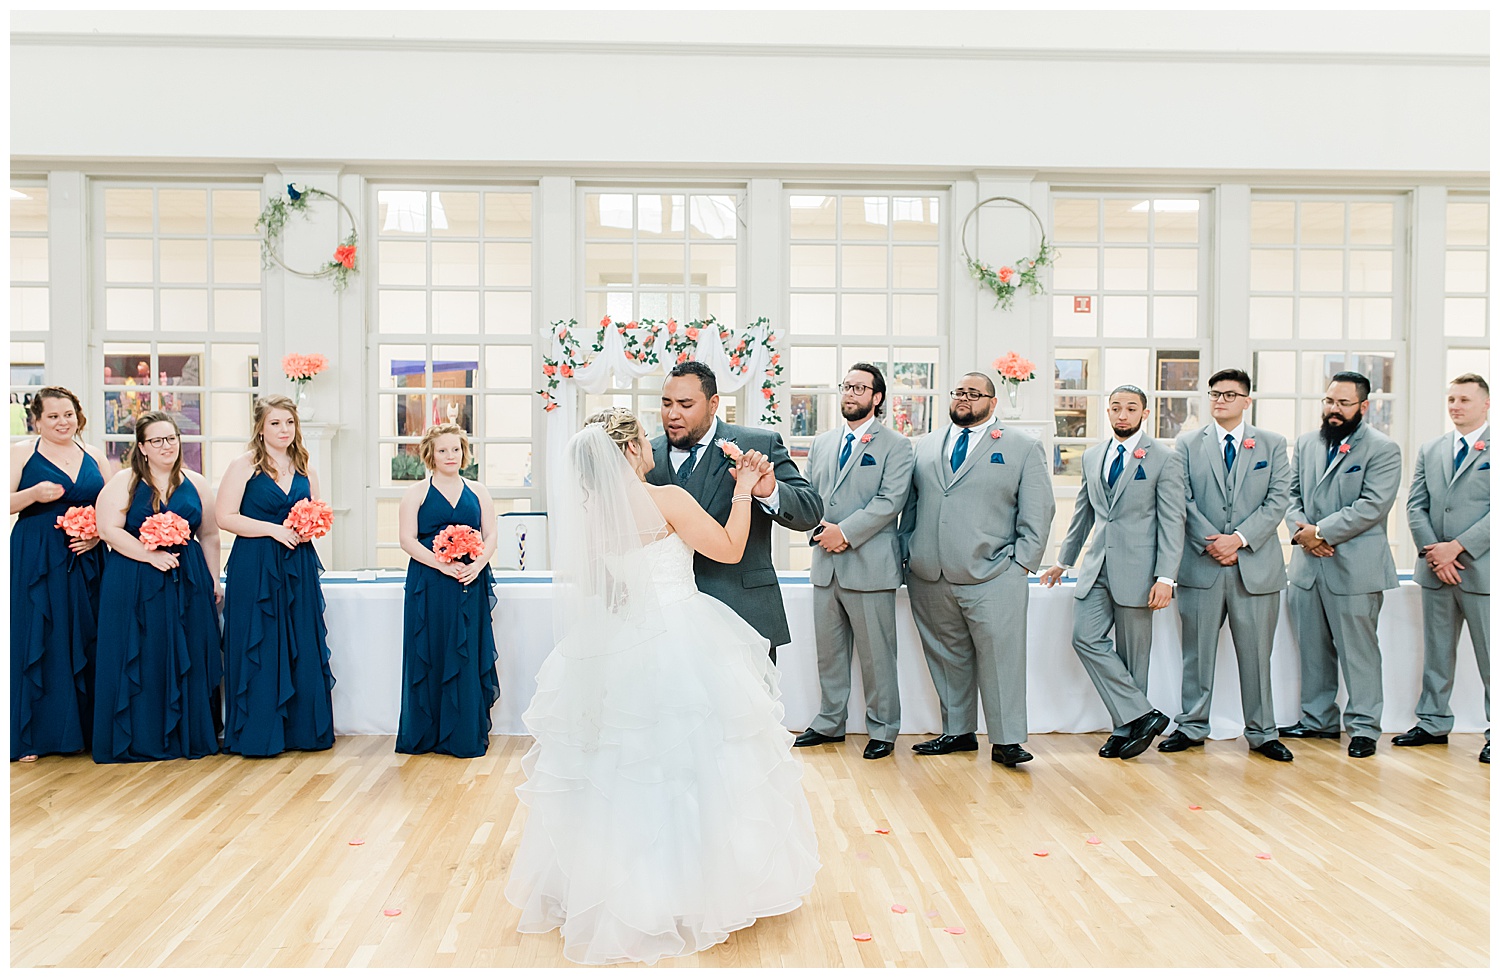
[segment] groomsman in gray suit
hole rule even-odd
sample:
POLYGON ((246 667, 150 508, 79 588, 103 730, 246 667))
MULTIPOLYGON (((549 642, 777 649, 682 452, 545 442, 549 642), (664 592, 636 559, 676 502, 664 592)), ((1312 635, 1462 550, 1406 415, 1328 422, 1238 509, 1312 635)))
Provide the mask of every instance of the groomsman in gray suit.
POLYGON ((821 697, 820 713, 794 742, 797 747, 844 741, 850 692, 851 644, 857 650, 865 695, 868 742, 862 755, 868 760, 890 756, 900 727, 895 608, 896 591, 901 583, 901 553, 896 524, 910 489, 914 449, 907 438, 881 424, 887 385, 878 366, 856 362, 843 379, 841 409, 845 425, 816 436, 808 456, 807 477, 824 502, 823 522, 810 535, 813 544, 810 576, 814 589, 815 633, 821 697))
POLYGON ((1286 439, 1277 434, 1248 424, 1244 416, 1251 402, 1251 379, 1243 369, 1223 369, 1208 379, 1212 422, 1198 432, 1180 434, 1176 448, 1184 464, 1187 493, 1185 546, 1178 574, 1177 605, 1181 623, 1183 654, 1182 711, 1176 718, 1177 729, 1157 747, 1169 754, 1202 745, 1209 732, 1211 703, 1220 632, 1227 618, 1236 650, 1246 737, 1252 751, 1277 761, 1291 762, 1294 756, 1276 737, 1270 669, 1273 639, 1287 577, 1277 530, 1289 507, 1291 478, 1286 439))
POLYGON ((994 416, 996 386, 984 373, 968 373, 951 393, 950 424, 925 435, 917 445, 912 486, 900 523, 901 548, 908 564, 907 583, 913 615, 942 710, 943 735, 912 746, 918 754, 934 755, 977 750, 977 698, 982 700, 992 760, 1012 768, 1034 757, 1020 745, 1027 739, 1026 688, 1026 640, 1029 573, 1040 567, 1055 505, 1041 441, 1016 428, 1006 429, 994 416))
POLYGON ((1141 429, 1149 414, 1143 390, 1126 384, 1112 391, 1107 406, 1114 438, 1086 449, 1082 458, 1083 484, 1076 498, 1074 514, 1057 563, 1041 577, 1049 588, 1060 582, 1064 569, 1077 561, 1092 527, 1094 538, 1078 575, 1073 633, 1074 648, 1110 713, 1114 729, 1098 753, 1103 757, 1129 759, 1145 751, 1170 722, 1146 697, 1152 636, 1152 613, 1169 605, 1184 544, 1185 496, 1182 459, 1141 429))
POLYGON ((1383 705, 1382 672, 1377 624, 1385 590, 1399 586, 1386 532, 1386 521, 1401 486, 1401 456, 1398 444, 1364 422, 1369 408, 1369 380, 1358 372, 1335 373, 1324 396, 1321 427, 1298 438, 1293 461, 1292 503, 1285 519, 1295 547, 1291 558, 1289 606, 1300 649, 1302 715, 1298 724, 1280 731, 1286 737, 1339 739, 1340 733, 1336 697, 1341 667, 1348 697, 1343 719, 1350 736, 1349 757, 1373 756, 1380 733, 1383 705))
MULTIPOLYGON (((1460 629, 1466 620, 1484 688, 1486 717, 1489 713, 1489 605, 1490 455, 1487 434, 1489 386, 1481 375, 1470 373, 1455 378, 1448 391, 1447 407, 1456 430, 1424 444, 1418 453, 1407 505, 1409 527, 1424 559, 1413 575, 1423 589, 1424 665, 1422 694, 1417 708, 1418 725, 1392 739, 1395 747, 1446 743, 1454 722, 1450 702, 1460 629)), ((1489 764, 1489 731, 1478 760, 1489 764)))

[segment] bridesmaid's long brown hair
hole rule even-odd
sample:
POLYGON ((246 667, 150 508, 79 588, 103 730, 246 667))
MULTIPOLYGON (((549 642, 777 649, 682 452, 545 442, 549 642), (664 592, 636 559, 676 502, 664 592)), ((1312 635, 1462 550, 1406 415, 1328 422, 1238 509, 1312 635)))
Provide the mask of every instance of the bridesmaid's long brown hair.
POLYGON ((310 457, 302 441, 300 418, 294 400, 284 395, 269 395, 255 400, 253 432, 248 447, 252 454, 255 469, 266 474, 273 480, 278 479, 279 475, 266 449, 262 436, 269 413, 275 408, 291 413, 294 424, 294 437, 288 448, 288 455, 296 473, 307 476, 310 457))
POLYGON ((184 480, 182 472, 182 445, 180 428, 173 416, 165 412, 154 411, 143 414, 136 419, 135 430, 135 442, 127 458, 132 473, 125 508, 128 511, 137 489, 143 482, 152 488, 152 512, 160 512, 162 507, 184 480), (178 439, 178 452, 172 466, 167 492, 164 497, 150 479, 149 463, 142 446, 146 439, 146 432, 151 425, 160 422, 169 423, 178 439))

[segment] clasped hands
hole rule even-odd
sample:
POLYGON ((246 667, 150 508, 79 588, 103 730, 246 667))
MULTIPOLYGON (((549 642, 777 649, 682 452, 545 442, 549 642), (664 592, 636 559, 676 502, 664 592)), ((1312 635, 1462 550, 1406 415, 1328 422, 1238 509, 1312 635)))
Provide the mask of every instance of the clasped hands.
POLYGON ((1298 521, 1297 525, 1298 529, 1291 538, 1293 543, 1302 547, 1307 554, 1312 557, 1321 558, 1332 556, 1335 552, 1335 548, 1325 540, 1316 536, 1316 526, 1298 521))
POLYGON ((752 496, 763 499, 770 496, 776 485, 773 466, 763 453, 756 450, 743 451, 731 442, 725 442, 722 447, 724 452, 734 464, 730 471, 730 476, 736 480, 736 489, 747 488, 744 484, 748 479, 748 475, 742 480, 742 473, 757 473, 757 479, 748 489, 752 496))
POLYGON ((1458 562, 1458 558, 1464 551, 1463 545, 1456 541, 1447 541, 1428 545, 1422 548, 1422 557, 1440 580, 1445 584, 1456 585, 1461 584, 1461 576, 1458 572, 1466 568, 1458 562))

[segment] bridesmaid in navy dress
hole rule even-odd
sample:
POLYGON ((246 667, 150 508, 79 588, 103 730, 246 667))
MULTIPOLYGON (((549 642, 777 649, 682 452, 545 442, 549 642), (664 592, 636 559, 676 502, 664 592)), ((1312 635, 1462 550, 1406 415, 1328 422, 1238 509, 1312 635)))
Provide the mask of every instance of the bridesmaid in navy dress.
POLYGON ((410 557, 405 592, 401 720, 395 750, 401 753, 445 753, 463 758, 485 754, 491 727, 490 711, 499 694, 491 610, 495 602, 488 563, 496 548, 496 521, 492 502, 483 486, 459 475, 472 456, 463 428, 450 423, 429 427, 420 445, 421 460, 432 475, 403 495, 398 514, 401 547, 410 557), (430 548, 436 533, 458 523, 482 532, 485 552, 477 560, 442 563, 430 548))
POLYGON ((288 750, 323 751, 334 743, 331 690, 333 685, 319 576, 322 566, 311 541, 283 523, 295 503, 318 496, 318 480, 301 437, 296 405, 290 398, 278 395, 256 400, 250 450, 232 461, 220 481, 215 512, 220 528, 236 537, 227 562, 224 607, 225 751, 263 758, 288 750))
POLYGON ((180 431, 169 413, 149 412, 138 418, 128 468, 111 478, 96 503, 100 536, 112 549, 106 561, 101 590, 92 753, 96 762, 108 763, 202 757, 219 751, 211 703, 223 674, 216 604, 221 598, 218 579, 219 544, 211 491, 202 475, 182 467, 180 431), (144 521, 154 513, 171 511, 182 517, 194 531, 194 538, 182 546, 149 550, 137 536, 144 521))
POLYGON ((43 754, 79 753, 90 746, 93 674, 99 591, 105 550, 97 539, 73 540, 54 523, 69 507, 93 506, 111 468, 106 456, 78 439, 86 422, 77 397, 65 388, 47 387, 37 391, 27 410, 36 438, 16 443, 11 448, 11 514, 19 514, 11 534, 11 759, 30 763, 43 754))

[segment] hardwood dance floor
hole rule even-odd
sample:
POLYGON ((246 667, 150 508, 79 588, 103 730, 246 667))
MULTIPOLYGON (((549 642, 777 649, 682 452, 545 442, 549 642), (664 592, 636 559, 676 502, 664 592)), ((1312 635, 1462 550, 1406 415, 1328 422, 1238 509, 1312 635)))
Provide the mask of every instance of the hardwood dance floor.
MULTIPOLYGON (((1242 740, 1123 763, 1094 756, 1103 735, 1048 735, 1029 741, 1037 760, 1012 772, 980 753, 918 758, 903 736, 895 758, 868 763, 859 756, 865 739, 800 751, 824 865, 809 901, 797 912, 761 921, 717 948, 661 966, 1487 966, 1489 962, 1489 768, 1477 763, 1481 735, 1455 735, 1449 747, 1396 749, 1384 737, 1375 758, 1351 760, 1340 743, 1289 741, 1298 758, 1289 766, 1249 755, 1242 740)), ((11 956, 15 966, 566 966, 557 934, 521 935, 503 890, 525 816, 514 793, 527 738, 496 738, 480 760, 395 755, 392 737, 348 737, 326 753, 104 766, 77 757, 11 765, 11 956)))

